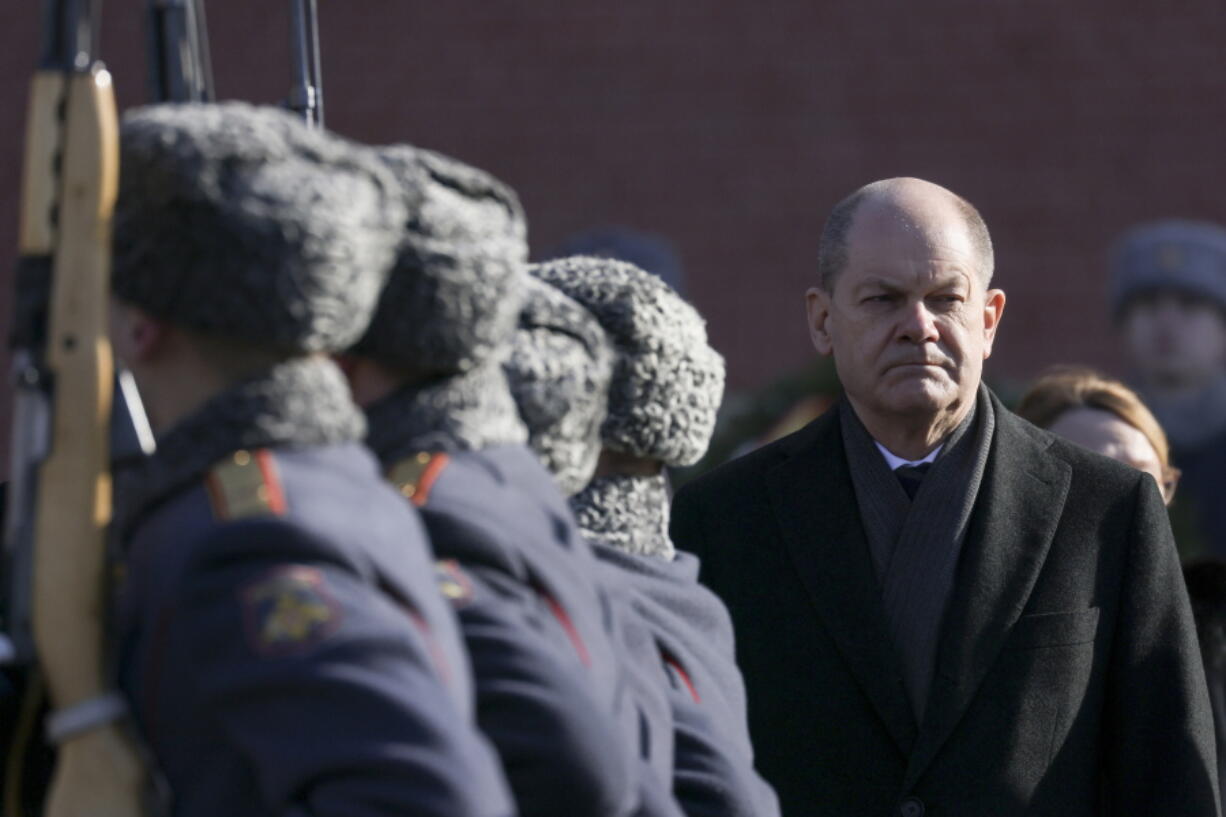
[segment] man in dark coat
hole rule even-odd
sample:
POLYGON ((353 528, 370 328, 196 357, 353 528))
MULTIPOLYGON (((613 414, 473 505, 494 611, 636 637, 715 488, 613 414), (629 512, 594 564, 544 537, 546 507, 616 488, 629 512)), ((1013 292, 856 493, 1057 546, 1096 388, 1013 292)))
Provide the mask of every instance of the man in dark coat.
POLYGON ((117 487, 115 533, 125 569, 115 611, 121 689, 171 793, 171 813, 184 817, 228 815, 411 815, 507 817, 515 812, 494 755, 473 725, 472 681, 452 610, 439 592, 424 532, 418 517, 384 481, 362 440, 365 424, 328 352, 350 344, 365 329, 396 245, 404 210, 397 182, 364 150, 306 126, 285 111, 229 105, 157 106, 128 114, 122 130, 122 177, 116 213, 112 338, 142 389, 159 445, 156 454, 124 474, 117 487))
POLYGON ((1004 292, 989 289, 993 255, 986 227, 971 205, 943 188, 912 178, 868 185, 838 204, 827 222, 819 255, 819 282, 806 294, 811 335, 818 352, 833 357, 846 394, 843 402, 803 429, 692 482, 675 497, 671 530, 676 544, 701 556, 704 580, 726 600, 733 617, 760 769, 778 791, 785 815, 996 817, 1043 814, 1216 815, 1218 810, 1212 722, 1188 601, 1161 499, 1150 476, 1066 443, 1013 417, 979 381, 1004 307, 1004 292))

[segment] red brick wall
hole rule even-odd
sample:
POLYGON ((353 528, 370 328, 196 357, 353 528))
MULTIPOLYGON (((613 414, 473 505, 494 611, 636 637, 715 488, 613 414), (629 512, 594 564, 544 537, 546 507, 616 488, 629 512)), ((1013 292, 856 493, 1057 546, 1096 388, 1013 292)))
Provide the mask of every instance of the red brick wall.
MULTIPOLYGON (((1226 220, 1226 197, 1221 196, 1226 116, 1226 7, 1218 0, 992 0, 859 0, 855 2, 691 0, 421 2, 417 0, 322 0, 321 23, 329 125, 344 133, 371 141, 409 140, 451 153, 495 172, 518 189, 529 211, 534 250, 545 251, 570 232, 596 224, 624 224, 669 235, 683 252, 692 298, 709 319, 714 342, 728 357, 732 385, 749 387, 810 356, 799 297, 813 269, 817 233, 831 203, 873 178, 910 173, 945 184, 980 205, 997 242, 999 279, 1011 297, 991 374, 1020 378, 1061 360, 1120 367, 1104 309, 1103 249, 1114 234, 1137 220, 1170 215, 1226 220)), ((288 87, 287 14, 284 1, 207 0, 220 95, 271 102, 288 87)), ((0 145, 0 247, 12 252, 25 81, 34 60, 35 1, 25 0, 1 11, 0 100, 8 114, 0 145)), ((144 98, 143 0, 107 0, 103 49, 126 105, 144 98)))

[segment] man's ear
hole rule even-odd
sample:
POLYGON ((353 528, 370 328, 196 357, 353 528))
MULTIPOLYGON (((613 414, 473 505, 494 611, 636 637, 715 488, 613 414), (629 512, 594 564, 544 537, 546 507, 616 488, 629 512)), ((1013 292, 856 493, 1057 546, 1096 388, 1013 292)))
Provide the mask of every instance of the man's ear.
POLYGON ((989 357, 992 351, 995 335, 1004 311, 1006 300, 1005 292, 999 289, 992 289, 985 292, 984 317, 985 342, 983 355, 985 359, 989 357))
POLYGON ((809 333, 815 349, 823 356, 830 356, 833 352, 833 344, 829 328, 832 294, 820 287, 811 287, 806 291, 805 296, 809 333))
POLYGON ((140 308, 112 299, 110 314, 110 335, 116 356, 130 366, 145 363, 157 357, 165 347, 171 330, 169 324, 151 316, 140 308))

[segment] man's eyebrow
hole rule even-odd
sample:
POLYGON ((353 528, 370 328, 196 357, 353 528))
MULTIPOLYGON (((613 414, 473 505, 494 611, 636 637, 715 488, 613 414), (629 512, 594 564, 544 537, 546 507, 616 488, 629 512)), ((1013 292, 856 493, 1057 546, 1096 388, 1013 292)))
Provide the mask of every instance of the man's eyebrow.
MULTIPOLYGON (((871 276, 860 282, 853 288, 854 292, 859 293, 869 290, 883 291, 889 293, 895 293, 907 291, 910 287, 903 285, 901 286, 884 277, 871 276)), ((969 287, 970 283, 968 275, 960 271, 952 271, 935 280, 931 289, 946 289, 956 287, 969 287)))
POLYGON ((854 287, 854 291, 858 292, 862 292, 866 290, 883 290, 892 293, 902 291, 903 287, 899 286, 884 278, 875 277, 872 277, 860 282, 854 287))

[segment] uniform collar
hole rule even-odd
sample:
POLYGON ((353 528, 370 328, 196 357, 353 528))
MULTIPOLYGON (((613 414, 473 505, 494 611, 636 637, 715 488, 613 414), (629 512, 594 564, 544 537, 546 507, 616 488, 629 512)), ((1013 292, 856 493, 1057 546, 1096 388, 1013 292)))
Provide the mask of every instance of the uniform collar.
POLYGON ((464 373, 422 385, 410 385, 367 407, 368 433, 367 444, 385 466, 413 453, 423 451, 475 451, 498 445, 527 443, 527 430, 519 416, 500 363, 493 360, 464 373))
POLYGON ((668 533, 670 499, 666 479, 663 475, 650 477, 617 475, 597 478, 570 499, 570 505, 583 535, 589 542, 614 548, 629 553, 671 560, 676 552, 668 533))
POLYGON ((344 376, 330 360, 318 356, 288 360, 215 396, 158 437, 156 453, 116 474, 115 530, 123 537, 137 519, 170 497, 201 479, 213 465, 237 450, 273 447, 305 447, 358 441, 366 430, 360 410, 352 403, 344 376))

